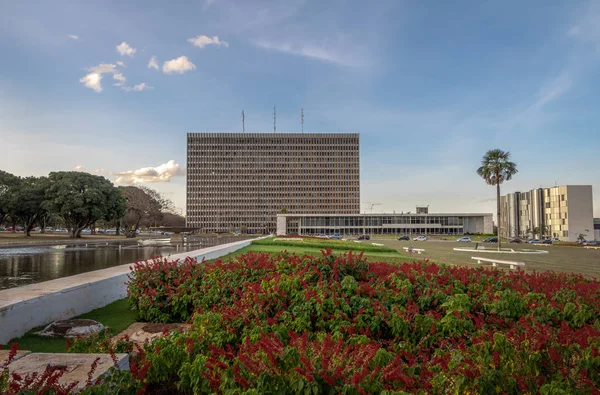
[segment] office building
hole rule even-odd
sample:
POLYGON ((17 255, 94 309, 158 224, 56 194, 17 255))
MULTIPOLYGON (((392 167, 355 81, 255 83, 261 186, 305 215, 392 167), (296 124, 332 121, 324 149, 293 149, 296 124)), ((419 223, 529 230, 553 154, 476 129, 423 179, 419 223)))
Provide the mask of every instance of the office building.
POLYGON ((188 133, 187 141, 187 226, 199 228, 202 232, 226 232, 237 230, 253 233, 275 232, 277 212, 318 214, 358 214, 360 209, 359 140, 359 134, 323 134, 305 133, 301 134, 263 133, 188 133))
POLYGON ((394 235, 462 235, 467 233, 472 234, 491 234, 493 230, 493 213, 482 214, 456 213, 430 213, 422 208, 419 213, 385 214, 355 214, 351 215, 329 214, 277 214, 277 235, 317 235, 321 234, 360 235, 364 234, 375 235, 385 234, 394 235))
POLYGON ((594 233, 594 240, 599 241, 600 241, 600 218, 595 218, 593 219, 594 233))
POLYGON ((591 185, 567 185, 548 188, 539 188, 524 192, 516 192, 501 196, 501 230, 502 236, 513 237, 550 237, 565 241, 576 241, 581 233, 588 238, 593 237, 593 202, 591 185))

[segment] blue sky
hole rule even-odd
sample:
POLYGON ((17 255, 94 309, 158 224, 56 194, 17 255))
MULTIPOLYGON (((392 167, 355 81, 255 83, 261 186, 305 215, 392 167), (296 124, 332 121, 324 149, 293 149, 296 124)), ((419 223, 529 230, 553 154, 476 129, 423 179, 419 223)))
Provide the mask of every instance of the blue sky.
POLYGON ((474 173, 485 150, 496 148, 510 150, 521 172, 503 187, 505 192, 559 184, 592 184, 595 190, 594 211, 600 217, 600 175, 597 156, 600 149, 600 1, 372 1, 251 0, 143 1, 36 1, 0 2, 0 135, 3 170, 22 175, 77 168, 103 175, 119 183, 144 182, 170 196, 184 211, 185 199, 185 133, 241 131, 240 111, 245 110, 247 132, 272 132, 272 106, 277 105, 277 131, 300 132, 300 108, 304 108, 306 132, 361 132, 361 201, 382 203, 374 211, 413 211, 416 204, 429 204, 431 211, 493 212, 495 192, 474 173))

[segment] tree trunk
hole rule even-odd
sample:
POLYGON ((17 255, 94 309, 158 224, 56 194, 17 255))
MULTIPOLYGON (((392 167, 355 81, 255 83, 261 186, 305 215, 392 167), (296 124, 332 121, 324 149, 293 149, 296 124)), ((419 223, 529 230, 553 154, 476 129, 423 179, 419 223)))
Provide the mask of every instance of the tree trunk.
POLYGON ((501 213, 500 192, 500 185, 498 182, 497 187, 497 217, 498 225, 497 223, 498 237, 498 251, 502 250, 501 249, 501 213))
POLYGON ((42 220, 40 224, 40 232, 41 234, 45 234, 46 220, 45 216, 43 219, 42 217, 42 220))
POLYGON ((12 220, 12 233, 16 233, 16 225, 17 221, 16 220, 12 220))

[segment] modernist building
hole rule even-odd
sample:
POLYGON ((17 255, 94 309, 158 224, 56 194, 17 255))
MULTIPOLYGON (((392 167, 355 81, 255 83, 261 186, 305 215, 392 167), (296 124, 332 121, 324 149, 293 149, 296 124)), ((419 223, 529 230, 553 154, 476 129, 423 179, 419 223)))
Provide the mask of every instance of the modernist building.
POLYGON ((514 237, 524 236, 529 237, 536 233, 536 237, 555 237, 565 241, 576 241, 580 234, 584 234, 588 238, 593 237, 593 202, 591 185, 566 185, 556 187, 535 189, 525 192, 515 192, 501 197, 501 231, 503 236, 514 237))
MULTIPOLYGON (((595 218, 593 219, 594 233, 594 240, 599 241, 600 241, 600 218, 595 218)), ((589 241, 589 238, 588 239, 589 241)))
POLYGON ((467 233, 493 234, 493 213, 479 214, 456 213, 450 214, 431 213, 421 211, 417 214, 361 214, 348 215, 330 214, 277 214, 277 235, 297 234, 301 235, 336 234, 344 235, 381 234, 406 235, 461 235, 467 233))
POLYGON ((253 233, 275 231, 277 212, 320 214, 358 214, 360 209, 359 140, 359 134, 340 134, 224 133, 188 133, 187 141, 187 227, 199 227, 203 231, 225 232, 239 229, 253 233))

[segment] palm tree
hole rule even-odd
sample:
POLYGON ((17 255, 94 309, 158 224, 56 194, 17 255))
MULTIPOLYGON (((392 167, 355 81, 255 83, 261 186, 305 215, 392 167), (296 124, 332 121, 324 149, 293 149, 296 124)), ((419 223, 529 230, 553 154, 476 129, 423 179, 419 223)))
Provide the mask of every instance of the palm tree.
POLYGON ((505 181, 509 180, 518 172, 516 163, 510 161, 510 152, 505 152, 499 149, 493 149, 495 150, 490 150, 482 157, 481 167, 477 168, 477 173, 485 180, 488 185, 495 185, 497 188, 497 205, 498 249, 500 250, 501 246, 500 227, 501 227, 500 220, 501 211, 500 200, 500 185, 505 181))

